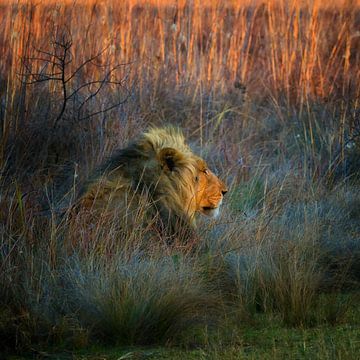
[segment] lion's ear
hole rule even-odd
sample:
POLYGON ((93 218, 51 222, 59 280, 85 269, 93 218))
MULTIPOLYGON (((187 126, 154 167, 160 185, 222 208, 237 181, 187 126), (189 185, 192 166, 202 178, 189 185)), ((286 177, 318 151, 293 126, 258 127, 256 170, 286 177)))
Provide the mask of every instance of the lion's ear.
POLYGON ((160 163, 162 167, 163 168, 167 170, 172 171, 178 166, 182 158, 182 154, 175 149, 171 148, 162 148, 159 153, 159 157, 160 163))

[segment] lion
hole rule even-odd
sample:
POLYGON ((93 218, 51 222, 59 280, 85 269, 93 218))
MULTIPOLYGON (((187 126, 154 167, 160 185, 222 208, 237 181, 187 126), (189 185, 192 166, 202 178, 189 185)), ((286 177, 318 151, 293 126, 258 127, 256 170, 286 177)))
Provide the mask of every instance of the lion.
POLYGON ((193 153, 187 144, 181 131, 173 126, 163 128, 151 128, 125 148, 117 150, 111 158, 98 168, 86 183, 78 198, 78 204, 82 207, 101 214, 118 209, 120 216, 126 217, 131 220, 139 206, 146 209, 148 219, 158 215, 165 226, 173 231, 182 224, 194 229, 196 224, 195 217, 197 212, 209 217, 217 217, 224 197, 227 191, 227 187, 208 167, 205 161, 193 153))

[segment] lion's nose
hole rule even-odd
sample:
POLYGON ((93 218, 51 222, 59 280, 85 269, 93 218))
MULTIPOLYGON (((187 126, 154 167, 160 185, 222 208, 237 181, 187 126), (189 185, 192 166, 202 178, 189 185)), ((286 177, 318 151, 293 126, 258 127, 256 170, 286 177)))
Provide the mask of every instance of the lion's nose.
POLYGON ((225 189, 221 191, 222 195, 225 195, 228 191, 229 190, 225 189))

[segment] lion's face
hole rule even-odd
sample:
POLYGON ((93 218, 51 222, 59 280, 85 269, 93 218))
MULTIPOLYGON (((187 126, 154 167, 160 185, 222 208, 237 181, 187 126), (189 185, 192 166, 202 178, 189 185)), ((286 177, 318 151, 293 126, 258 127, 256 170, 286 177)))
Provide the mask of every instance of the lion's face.
POLYGON ((206 216, 215 217, 219 215, 219 209, 223 199, 224 194, 228 191, 226 185, 210 170, 207 167, 203 166, 199 168, 198 176, 196 178, 196 195, 195 193, 196 201, 196 211, 201 213, 206 216))
POLYGON ((185 155, 173 148, 163 148, 160 152, 159 156, 163 171, 177 190, 173 191, 173 195, 179 195, 179 201, 176 206, 181 206, 190 218, 197 212, 210 217, 216 217, 219 213, 219 209, 224 195, 227 191, 227 187, 208 167, 204 160, 191 153, 185 155), (186 186, 180 185, 178 184, 186 184, 186 186))

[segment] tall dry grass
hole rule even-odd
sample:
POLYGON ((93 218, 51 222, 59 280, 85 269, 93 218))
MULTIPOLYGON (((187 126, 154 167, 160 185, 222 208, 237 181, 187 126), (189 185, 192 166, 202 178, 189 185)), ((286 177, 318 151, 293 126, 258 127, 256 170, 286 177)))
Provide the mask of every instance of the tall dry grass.
MULTIPOLYGON (((247 3, 210 1, 205 5, 195 2, 102 2, 94 1, 37 3, 29 2, 6 2, 1 5, 1 20, 0 52, 2 61, 0 66, 3 134, 1 163, 7 163, 6 144, 22 129, 36 126, 36 119, 47 118, 48 125, 57 122, 63 103, 63 83, 55 80, 44 81, 44 76, 58 69, 49 53, 57 52, 55 43, 64 36, 70 37, 72 44, 64 74, 68 94, 81 86, 81 90, 69 100, 62 119, 85 118, 81 123, 75 121, 72 127, 80 130, 82 137, 90 127, 96 128, 100 138, 89 140, 94 157, 107 152, 114 145, 105 134, 110 133, 121 140, 133 135, 134 131, 127 132, 124 128, 141 130, 148 123, 175 122, 186 126, 203 144, 221 124, 224 118, 240 116, 239 130, 243 133, 249 130, 248 123, 254 120, 249 106, 244 106, 253 100, 260 104, 265 100, 274 110, 274 115, 288 127, 287 118, 295 116, 289 126, 297 126, 304 135, 313 159, 318 149, 316 132, 322 131, 321 126, 334 127, 330 138, 325 139, 330 164, 344 158, 344 149, 350 139, 358 133, 359 89, 359 6, 355 1, 325 3, 319 0, 310 2, 290 1, 274 1, 247 3), (122 80, 132 100, 136 102, 139 112, 128 117, 124 107, 117 107, 106 116, 102 111, 117 103, 121 94, 118 87, 112 84, 103 89, 98 82, 116 65, 122 65, 109 75, 110 80, 122 80), (173 112, 156 104, 164 102, 177 102, 179 111, 173 112), (321 102, 324 106, 319 112, 311 106, 315 102, 321 102), (101 56, 92 62, 84 63, 100 52, 101 56), (24 85, 35 78, 42 81, 32 85, 24 85), (224 102, 218 101, 225 93, 230 99, 224 102), (335 123, 326 124, 329 117, 336 118, 335 123), (72 76, 81 65, 81 70, 72 76), (91 86, 82 86, 89 81, 91 86)), ((263 119, 269 115, 263 106, 256 116, 260 126, 268 127, 263 119)), ((221 131, 228 136, 231 126, 221 131)), ((40 120, 36 132, 44 126, 40 120)), ((74 134, 74 144, 79 141, 74 134)))
MULTIPOLYGON (((36 49, 49 50, 49 42, 67 28, 72 33, 74 57, 68 71, 101 50, 107 49, 103 62, 130 64, 130 79, 136 79, 142 101, 148 91, 154 99, 161 94, 161 89, 165 84, 179 88, 185 88, 185 92, 195 97, 209 89, 214 94, 228 92, 236 81, 244 84, 251 95, 271 95, 276 102, 280 98, 287 103, 300 103, 303 107, 314 97, 327 100, 357 93, 359 58, 356 50, 359 46, 358 19, 358 4, 354 1, 329 3, 317 0, 309 2, 294 1, 240 2, 228 2, 210 1, 204 5, 197 2, 177 2, 157 1, 153 2, 125 1, 120 3, 112 1, 80 1, 76 3, 56 2, 37 4, 30 2, 3 3, 1 7, 2 21, 2 35, 0 41, 0 49, 3 60, 1 67, 4 82, 3 91, 8 107, 5 115, 9 114, 19 89, 18 74, 24 73, 21 58, 38 56, 36 49)), ((82 74, 92 80, 99 76, 99 68, 94 67, 82 74)), ((39 61, 32 64, 34 72, 41 69, 43 64, 39 61)), ((27 104, 30 99, 26 96, 22 100, 27 104)), ((49 91, 53 93, 57 89, 50 86, 49 91)))

